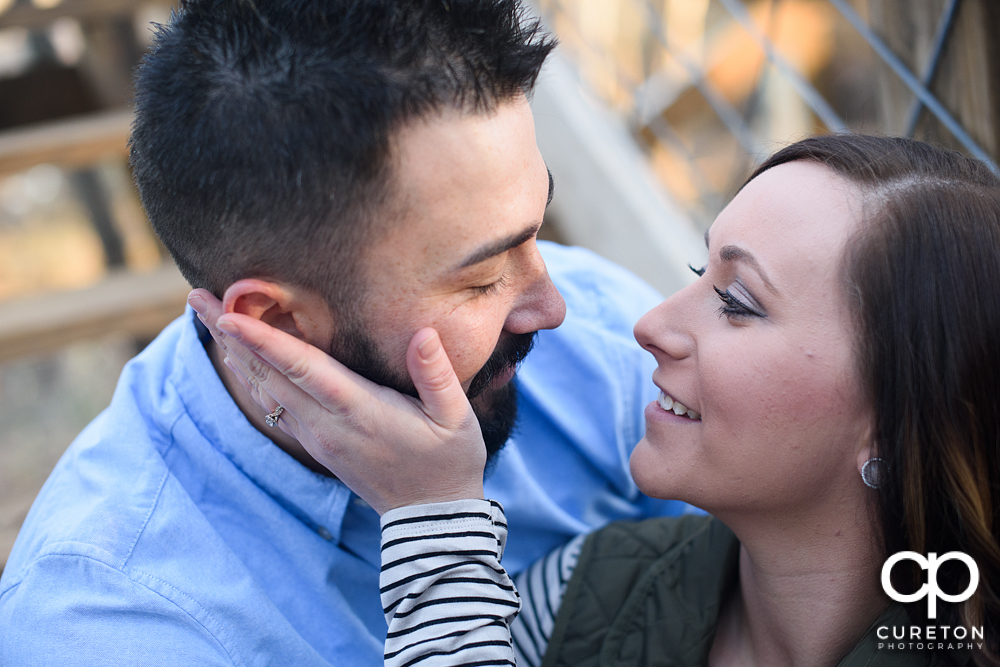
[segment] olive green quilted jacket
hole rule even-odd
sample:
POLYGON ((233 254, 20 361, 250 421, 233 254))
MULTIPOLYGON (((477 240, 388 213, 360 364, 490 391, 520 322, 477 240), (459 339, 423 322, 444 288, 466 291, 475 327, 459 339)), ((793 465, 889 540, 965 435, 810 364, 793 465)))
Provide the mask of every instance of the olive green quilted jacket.
MULTIPOLYGON (((719 521, 702 515, 613 524, 591 535, 586 541, 559 610, 542 667, 693 667, 706 665, 721 605, 737 582, 739 543, 731 531, 719 521)), ((894 603, 880 616, 853 650, 840 661, 837 667, 933 667, 969 664, 969 651, 949 653, 949 660, 935 652, 879 649, 876 629, 882 625, 910 625, 903 607, 894 603)))

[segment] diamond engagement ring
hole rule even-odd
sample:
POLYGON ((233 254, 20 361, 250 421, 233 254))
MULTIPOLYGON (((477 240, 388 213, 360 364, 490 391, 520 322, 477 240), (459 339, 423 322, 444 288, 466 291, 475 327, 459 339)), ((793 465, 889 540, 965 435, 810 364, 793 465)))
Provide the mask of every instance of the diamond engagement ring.
POLYGON ((281 415, 284 411, 283 407, 279 405, 274 411, 270 413, 265 416, 265 421, 268 426, 272 427, 276 426, 281 415))

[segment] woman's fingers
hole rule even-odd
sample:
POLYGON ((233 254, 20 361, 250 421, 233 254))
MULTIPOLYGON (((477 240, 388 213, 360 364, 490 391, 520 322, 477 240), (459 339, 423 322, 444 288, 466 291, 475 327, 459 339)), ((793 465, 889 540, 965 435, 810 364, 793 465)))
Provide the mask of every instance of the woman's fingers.
MULTIPOLYGON (((254 380, 248 379, 253 376, 236 358, 227 356, 223 361, 234 374, 242 386, 256 403, 267 413, 272 413, 279 405, 284 409, 277 423, 278 428, 287 434, 299 440, 299 424, 292 409, 284 405, 282 401, 272 395, 254 380)), ((284 403, 290 406, 296 405, 291 401, 285 399, 284 403)), ((295 389, 293 385, 285 380, 289 387, 295 389)))
POLYGON ((299 439, 299 425, 292 408, 300 414, 320 409, 317 402, 285 378, 262 363, 259 357, 247 349, 238 341, 227 335, 217 327, 218 320, 224 313, 223 304, 212 293, 202 289, 195 289, 189 294, 188 301, 226 355, 223 361, 246 392, 267 413, 272 412, 279 404, 286 409, 278 423, 282 431, 299 439))
POLYGON ((227 313, 218 319, 218 328, 241 345, 230 345, 238 354, 245 366, 263 383, 273 375, 280 375, 317 400, 328 410, 335 413, 346 413, 365 403, 378 386, 354 373, 317 348, 282 331, 253 318, 235 313, 227 313))
POLYGON ((227 356, 223 360, 224 364, 232 371, 242 388, 246 391, 257 401, 258 397, 256 393, 256 387, 252 385, 247 377, 239 367, 227 356))
POLYGON ((438 334, 433 328, 425 328, 418 331, 411 340, 407 355, 407 365, 412 380, 418 392, 425 413, 438 425, 449 430, 457 429, 467 422, 471 414, 471 407, 452 366, 438 334))
POLYGON ((279 373, 267 367, 236 341, 230 338, 228 352, 225 363, 233 372, 254 401, 267 413, 272 412, 280 405, 284 408, 284 412, 278 422, 283 431, 299 439, 298 419, 322 419, 326 411, 315 399, 296 386, 279 373), (251 366, 246 365, 247 358, 251 361, 251 366))
POLYGON ((315 459, 335 474, 380 512, 402 505, 471 497, 482 498, 482 475, 486 456, 479 425, 437 332, 429 327, 416 332, 407 349, 406 364, 419 396, 419 401, 361 377, 313 346, 252 317, 225 312, 213 295, 196 290, 189 299, 226 353, 227 363, 253 399, 268 413, 279 405, 286 409, 277 422, 284 432, 294 436, 315 459))
POLYGON ((216 328, 216 321, 224 313, 223 304, 208 290, 198 288, 191 291, 187 299, 189 304, 193 308, 207 328, 220 348, 227 350, 224 335, 216 328))
POLYGON ((219 347, 227 355, 222 359, 226 366, 230 369, 241 386, 260 406, 269 412, 275 408, 268 403, 275 401, 260 389, 259 374, 251 371, 259 361, 250 352, 217 328, 217 321, 224 313, 223 304, 209 291, 202 289, 195 289, 188 295, 188 301, 208 330, 219 347))

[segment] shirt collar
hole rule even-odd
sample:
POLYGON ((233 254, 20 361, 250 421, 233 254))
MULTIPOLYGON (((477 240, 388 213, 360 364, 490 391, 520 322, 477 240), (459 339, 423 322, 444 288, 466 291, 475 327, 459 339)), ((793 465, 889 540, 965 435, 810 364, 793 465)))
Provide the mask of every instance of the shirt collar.
POLYGON ((346 485, 336 479, 318 474, 302 465, 260 432, 250 423, 227 391, 210 360, 204 342, 212 340, 208 332, 189 307, 185 311, 185 323, 178 346, 178 369, 171 378, 195 425, 208 441, 259 487, 295 516, 328 540, 339 542, 345 514, 352 494, 346 485))

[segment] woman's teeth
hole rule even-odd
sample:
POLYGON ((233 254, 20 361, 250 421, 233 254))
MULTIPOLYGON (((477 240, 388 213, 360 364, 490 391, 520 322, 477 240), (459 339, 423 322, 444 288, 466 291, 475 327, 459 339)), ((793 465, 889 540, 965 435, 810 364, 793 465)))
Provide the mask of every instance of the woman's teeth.
POLYGON ((700 420, 701 414, 688 408, 678 401, 675 400, 661 391, 658 399, 658 403, 661 408, 667 411, 671 411, 676 415, 681 416, 685 415, 692 420, 700 420))

